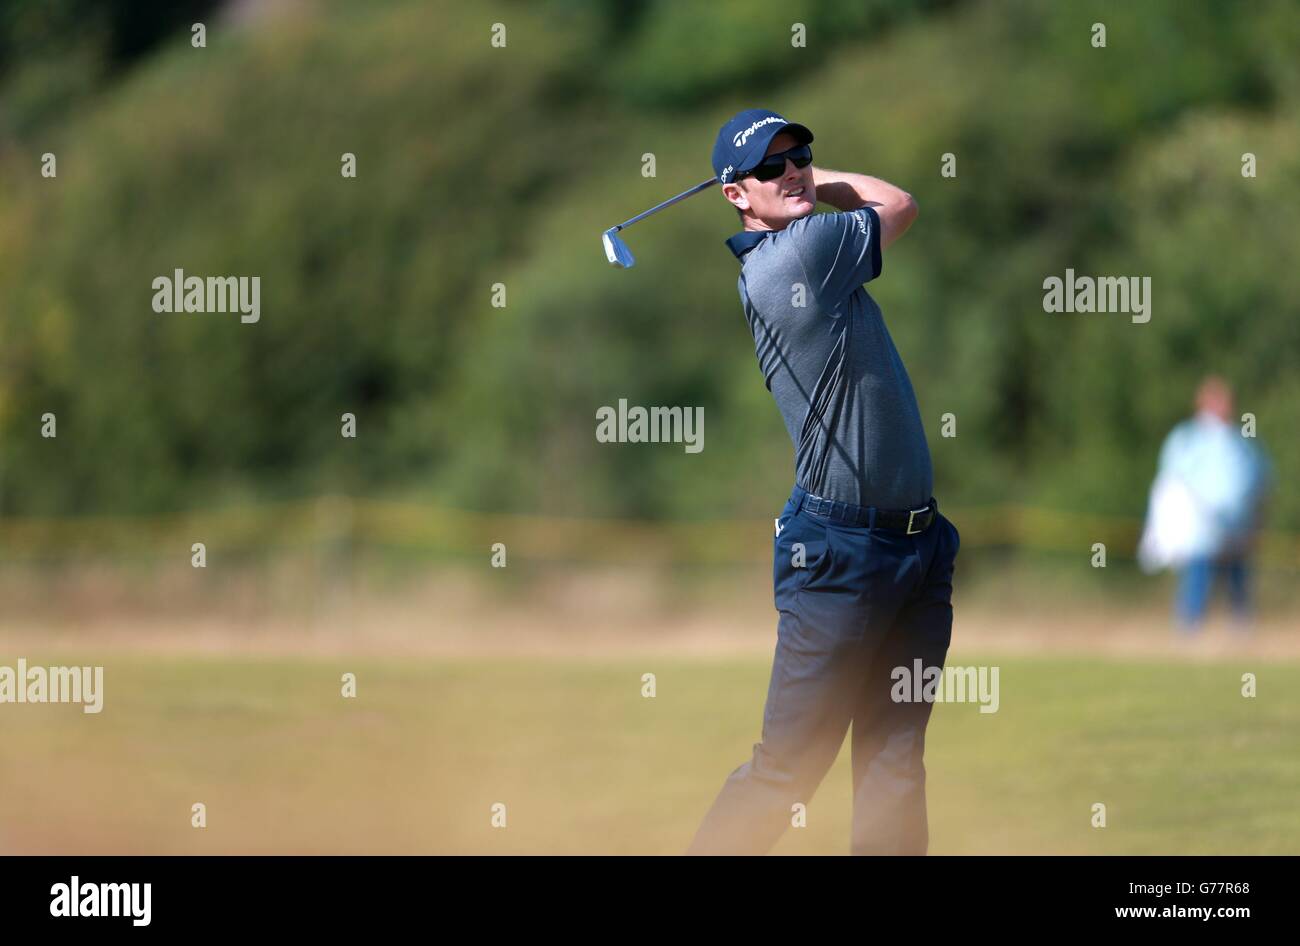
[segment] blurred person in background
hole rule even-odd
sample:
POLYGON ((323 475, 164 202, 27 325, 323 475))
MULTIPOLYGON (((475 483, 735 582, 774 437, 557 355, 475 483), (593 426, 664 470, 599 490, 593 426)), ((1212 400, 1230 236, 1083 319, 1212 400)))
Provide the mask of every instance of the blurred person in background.
POLYGON ((1271 484, 1271 472, 1265 453, 1236 425, 1232 391, 1225 381, 1213 375, 1202 380, 1195 396, 1195 416, 1176 425, 1162 444, 1144 532, 1138 552, 1140 565, 1150 573, 1169 566, 1180 572, 1174 610, 1178 628, 1192 634, 1202 627, 1215 578, 1225 579, 1235 627, 1245 629, 1250 620, 1249 559, 1262 517, 1265 496, 1271 484))

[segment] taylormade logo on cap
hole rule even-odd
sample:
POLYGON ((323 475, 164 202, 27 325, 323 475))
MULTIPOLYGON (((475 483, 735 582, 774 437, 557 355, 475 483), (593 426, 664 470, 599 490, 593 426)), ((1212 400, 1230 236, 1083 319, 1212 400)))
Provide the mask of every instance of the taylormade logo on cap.
POLYGON ((770 123, 774 123, 787 124, 786 120, 777 116, 770 116, 755 122, 742 132, 738 133, 733 140, 734 144, 737 148, 743 147, 745 143, 753 134, 757 129, 770 123))

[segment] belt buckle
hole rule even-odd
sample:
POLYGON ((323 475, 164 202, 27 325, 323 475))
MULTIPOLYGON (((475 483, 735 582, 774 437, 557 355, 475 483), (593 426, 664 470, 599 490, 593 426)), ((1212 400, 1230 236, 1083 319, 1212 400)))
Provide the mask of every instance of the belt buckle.
POLYGON ((922 533, 923 529, 919 529, 913 530, 912 526, 915 518, 919 514, 930 511, 930 506, 928 505, 919 509, 909 511, 909 516, 907 529, 905 534, 909 535, 922 533))

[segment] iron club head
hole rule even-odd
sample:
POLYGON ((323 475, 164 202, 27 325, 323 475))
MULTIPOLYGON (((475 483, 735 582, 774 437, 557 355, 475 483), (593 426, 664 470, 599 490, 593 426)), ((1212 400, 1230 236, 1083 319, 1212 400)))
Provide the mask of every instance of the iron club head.
POLYGON ((602 240, 608 260, 611 264, 624 268, 630 268, 635 264, 635 259, 630 249, 622 238, 618 235, 617 228, 612 228, 603 233, 602 240))
POLYGON ((679 202, 717 183, 716 178, 710 178, 669 199, 604 232, 602 236, 602 241, 609 263, 624 268, 631 268, 635 262, 634 256, 622 238, 618 235, 619 231, 645 218, 679 202))

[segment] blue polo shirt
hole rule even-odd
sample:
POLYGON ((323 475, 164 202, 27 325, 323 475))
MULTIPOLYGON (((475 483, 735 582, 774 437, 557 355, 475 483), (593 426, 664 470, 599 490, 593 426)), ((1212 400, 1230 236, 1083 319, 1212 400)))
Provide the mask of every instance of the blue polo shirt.
POLYGON ((918 509, 933 495, 931 460, 917 402, 906 370, 891 339, 880 310, 863 285, 879 275, 882 267, 878 215, 870 207, 847 212, 811 214, 778 231, 745 231, 725 241, 742 265, 737 288, 755 342, 757 359, 768 389, 773 393, 795 450, 795 483, 815 496, 856 505, 895 509, 918 509))

